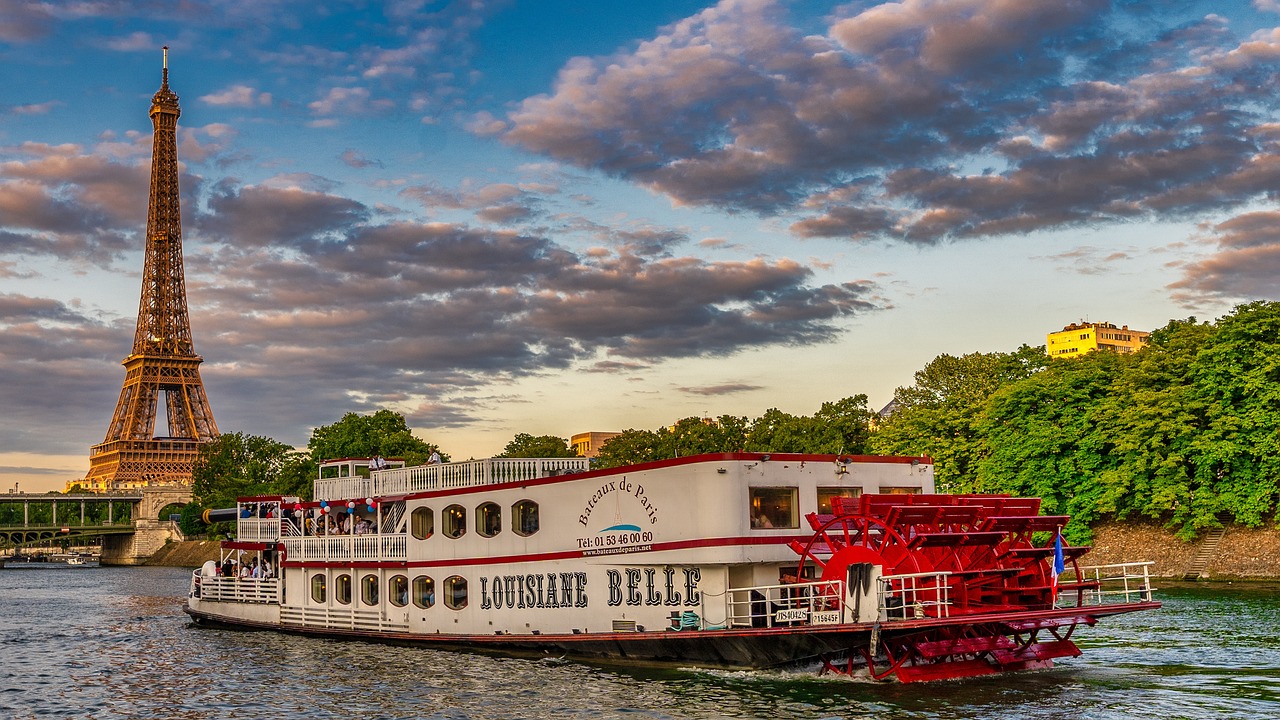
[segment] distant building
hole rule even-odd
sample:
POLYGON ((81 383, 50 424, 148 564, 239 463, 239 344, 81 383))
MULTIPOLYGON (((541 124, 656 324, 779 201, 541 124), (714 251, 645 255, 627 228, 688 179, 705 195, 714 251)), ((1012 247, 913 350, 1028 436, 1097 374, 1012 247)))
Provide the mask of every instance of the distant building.
POLYGON ((600 448, 606 441, 621 434, 617 432, 592 431, 573 435, 570 443, 574 451, 581 457, 592 458, 597 456, 600 448))
POLYGON ((1071 324, 1058 331, 1047 334, 1047 353, 1051 358, 1074 357, 1099 349, 1125 354, 1131 354, 1147 344, 1150 332, 1132 330, 1126 325, 1118 328, 1113 324, 1105 322, 1097 323, 1081 322, 1071 324))
POLYGON ((874 430, 882 423, 887 420, 901 408, 894 397, 883 408, 869 418, 868 423, 869 429, 874 430))

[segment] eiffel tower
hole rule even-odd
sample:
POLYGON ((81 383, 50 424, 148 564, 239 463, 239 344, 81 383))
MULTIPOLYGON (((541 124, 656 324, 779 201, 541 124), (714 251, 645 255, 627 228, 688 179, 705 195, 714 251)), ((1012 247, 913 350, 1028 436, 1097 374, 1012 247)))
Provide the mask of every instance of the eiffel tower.
POLYGON ((139 310, 131 354, 123 362, 126 373, 121 393, 104 441, 91 447, 89 472, 80 485, 91 491, 123 490, 155 485, 188 485, 200 445, 219 436, 199 373, 202 358, 194 353, 185 293, 176 138, 176 125, 181 113, 177 95, 168 87, 167 46, 164 50, 163 84, 153 98, 150 110, 154 133, 145 261, 139 310), (163 395, 169 435, 161 437, 154 436, 157 409, 163 395))

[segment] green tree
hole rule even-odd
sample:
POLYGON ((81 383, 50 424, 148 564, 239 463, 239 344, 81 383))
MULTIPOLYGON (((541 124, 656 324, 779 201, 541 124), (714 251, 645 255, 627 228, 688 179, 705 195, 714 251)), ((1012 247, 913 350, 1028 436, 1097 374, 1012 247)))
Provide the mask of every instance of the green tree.
POLYGON ((667 457, 685 457, 702 454, 740 451, 743 448, 747 430, 747 421, 745 417, 722 415, 714 420, 707 418, 689 417, 679 420, 673 426, 660 428, 657 432, 663 447, 667 448, 667 457))
POLYGON ((669 458, 673 456, 664 438, 654 431, 634 429, 626 429, 618 435, 608 439, 602 445, 593 464, 601 468, 610 468, 669 458))
POLYGON ((974 353, 957 357, 945 354, 935 358, 914 375, 915 384, 895 390, 896 412, 879 424, 867 443, 873 453, 896 455, 929 455, 935 462, 935 477, 939 490, 945 492, 973 492, 977 486, 977 466, 990 453, 987 439, 980 427, 988 399, 1001 387, 1031 376, 1049 364, 1044 347, 1023 346, 1011 353, 974 353))
MULTIPOLYGON (((438 446, 416 437, 409 429, 403 416, 385 408, 370 415, 347 413, 335 424, 315 428, 308 443, 311 459, 318 463, 325 460, 346 457, 371 457, 375 455, 404 458, 408 465, 424 464, 433 451, 439 451, 438 446)), ((448 456, 441 451, 442 460, 449 461, 448 456)))
POLYGON ((1280 302, 1255 302, 1236 307, 1233 312, 1217 320, 1217 330, 1198 353, 1189 373, 1205 412, 1205 426, 1192 443, 1196 465, 1190 526, 1200 528, 1218 524, 1218 513, 1227 512, 1243 525, 1257 526, 1268 516, 1274 514, 1280 493, 1280 371, 1280 302))
POLYGON ((741 450, 744 446, 748 426, 746 417, 723 415, 715 419, 695 417, 684 418, 669 426, 664 426, 654 431, 629 429, 606 441, 601 447, 593 464, 597 467, 605 468, 710 453, 734 452, 741 450))
POLYGON ((1093 481, 1100 487, 1097 512, 1113 514, 1121 519, 1137 515, 1166 520, 1180 529, 1185 538, 1194 533, 1197 502, 1193 490, 1196 462, 1195 442, 1206 425, 1205 403, 1188 379, 1198 354, 1217 329, 1193 319, 1174 321, 1152 333, 1148 346, 1135 355, 1115 381, 1108 396, 1100 401, 1098 432, 1110 440, 1114 464, 1100 472, 1093 481))
POLYGON ((1075 520, 1067 529, 1067 538, 1076 544, 1089 540, 1088 525, 1097 520, 1105 486, 1097 482, 1097 476, 1114 466, 1110 437, 1098 430, 1099 412, 1126 358, 1112 352, 1096 352, 1077 358, 1056 361, 1045 370, 1001 388, 992 395, 975 427, 990 449, 978 465, 975 490, 1041 498, 1044 514, 1067 514, 1075 520))
MULTIPOLYGON (((292 494, 281 490, 292 489, 292 484, 281 481, 290 476, 284 474, 286 468, 294 468, 309 461, 305 456, 289 446, 269 438, 233 432, 224 434, 202 446, 193 467, 192 498, 204 508, 223 508, 234 507, 237 497, 274 494, 292 494)), ((309 475, 314 477, 314 469, 309 475)))
POLYGON ((865 454, 867 450, 871 412, 867 406, 867 395, 861 394, 825 404, 812 416, 795 416, 772 407, 751 423, 744 447, 751 452, 780 452, 842 454, 865 454))
POLYGON ((566 439, 550 435, 533 436, 527 433, 518 433, 505 447, 502 453, 496 456, 504 458, 566 458, 578 456, 566 439))

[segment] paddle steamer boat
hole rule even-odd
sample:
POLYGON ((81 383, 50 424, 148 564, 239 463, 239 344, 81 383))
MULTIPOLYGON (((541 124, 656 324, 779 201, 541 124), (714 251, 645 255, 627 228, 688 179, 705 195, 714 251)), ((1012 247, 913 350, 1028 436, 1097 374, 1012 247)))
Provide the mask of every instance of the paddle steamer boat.
POLYGON ((1078 562, 1088 547, 1062 547, 1061 530, 1069 518, 1040 515, 1038 498, 936 494, 929 458, 735 453, 704 455, 595 471, 585 459, 495 459, 379 469, 377 459, 351 458, 322 462, 312 501, 277 496, 241 498, 237 505, 237 539, 223 543, 223 564, 208 563, 193 575, 186 611, 197 623, 483 651, 744 668, 805 667, 909 682, 1050 667, 1054 659, 1081 654, 1070 638, 1075 630, 1111 615, 1155 608, 1145 562, 1089 569, 1078 562), (263 568, 260 577, 239 577, 232 560, 263 568))

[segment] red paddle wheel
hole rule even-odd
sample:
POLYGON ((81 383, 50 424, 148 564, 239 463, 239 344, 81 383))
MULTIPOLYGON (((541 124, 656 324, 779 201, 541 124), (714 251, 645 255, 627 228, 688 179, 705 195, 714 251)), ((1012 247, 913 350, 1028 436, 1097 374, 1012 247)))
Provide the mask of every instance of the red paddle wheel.
MULTIPOLYGON (((1059 586, 1051 570, 1055 552, 1054 541, 1069 517, 1039 515, 1040 499, 987 495, 865 495, 855 500, 833 499, 833 515, 810 514, 807 519, 814 533, 807 543, 791 542, 800 559, 795 576, 798 581, 843 581, 855 606, 844 608, 854 620, 874 616, 870 643, 839 655, 822 657, 825 672, 853 673, 865 668, 877 680, 894 676, 903 681, 932 680, 1052 666, 1053 658, 1080 655, 1070 636, 1078 623, 1093 624, 1095 618, 1081 613, 1084 591, 1094 585, 1079 582, 1059 586), (1078 592, 1070 611, 1056 607, 1060 590, 1078 592), (1034 545, 1033 536, 1040 533, 1040 546, 1034 545)), ((1078 570, 1078 559, 1088 547, 1063 547, 1064 562, 1078 570)))

